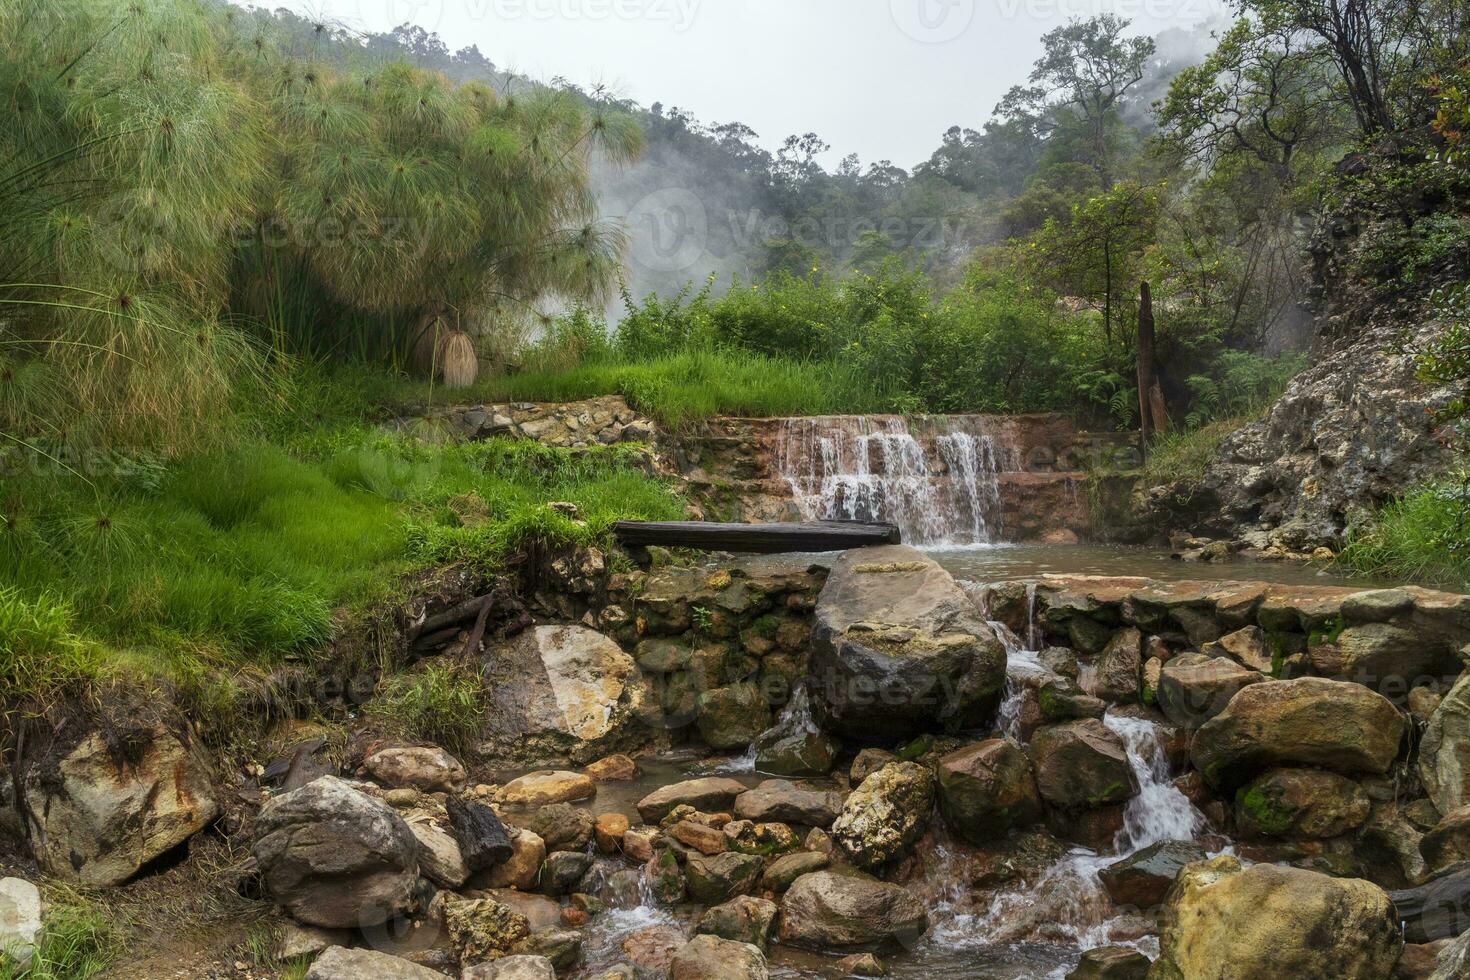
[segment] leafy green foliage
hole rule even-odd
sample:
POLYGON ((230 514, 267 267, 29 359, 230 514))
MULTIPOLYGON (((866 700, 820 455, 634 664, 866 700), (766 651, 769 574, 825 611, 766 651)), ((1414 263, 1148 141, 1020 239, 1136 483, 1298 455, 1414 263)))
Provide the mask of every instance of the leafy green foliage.
POLYGON ((1339 556, 1339 563, 1361 574, 1403 580, 1431 582, 1461 590, 1470 590, 1470 489, 1470 474, 1462 474, 1416 489, 1380 510, 1365 524, 1350 531, 1348 543, 1339 556))
POLYGON ((483 703, 487 695, 480 678, 473 668, 450 662, 433 662, 416 672, 389 677, 380 685, 369 707, 370 713, 397 728, 402 735, 443 745, 453 751, 462 751, 470 748, 478 732, 483 703))

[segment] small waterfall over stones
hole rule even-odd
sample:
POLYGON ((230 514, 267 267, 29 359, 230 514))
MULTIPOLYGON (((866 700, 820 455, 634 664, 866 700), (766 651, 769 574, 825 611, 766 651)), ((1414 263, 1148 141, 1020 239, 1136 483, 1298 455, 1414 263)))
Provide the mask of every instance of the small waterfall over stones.
POLYGON ((900 526, 906 543, 921 545, 974 545, 995 542, 1000 536, 999 464, 996 443, 979 417, 955 417, 912 424, 900 417, 837 416, 784 419, 775 454, 775 467, 789 486, 804 519, 884 520, 900 526))

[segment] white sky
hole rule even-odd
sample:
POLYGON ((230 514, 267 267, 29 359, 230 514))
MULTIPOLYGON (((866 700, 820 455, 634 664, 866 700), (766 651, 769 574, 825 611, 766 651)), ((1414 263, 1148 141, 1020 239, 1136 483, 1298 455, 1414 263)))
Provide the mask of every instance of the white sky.
POLYGON ((756 130, 766 148, 775 148, 787 134, 815 131, 835 148, 826 163, 853 151, 866 162, 887 158, 906 168, 927 159, 951 124, 979 128, 1009 86, 1023 81, 1040 50, 1039 36, 1070 18, 1112 11, 1133 20, 1135 32, 1153 34, 1170 27, 1191 27, 1223 12, 1226 0, 270 0, 265 5, 380 32, 409 21, 439 34, 452 50, 474 44, 496 64, 545 81, 560 75, 582 86, 600 83, 647 106, 656 101, 688 109, 704 122, 742 121, 756 130))

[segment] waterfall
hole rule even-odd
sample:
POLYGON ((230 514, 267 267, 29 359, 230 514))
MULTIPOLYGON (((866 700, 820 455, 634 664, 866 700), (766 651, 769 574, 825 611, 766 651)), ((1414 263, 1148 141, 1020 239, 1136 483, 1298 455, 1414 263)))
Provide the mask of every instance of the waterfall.
POLYGON ((993 542, 999 529, 1000 501, 998 479, 999 465, 995 443, 979 418, 960 417, 944 420, 946 431, 933 431, 927 422, 912 427, 901 417, 838 416, 785 419, 776 447, 775 466, 788 485, 804 519, 883 520, 899 525, 907 543, 922 545, 969 545, 993 542))

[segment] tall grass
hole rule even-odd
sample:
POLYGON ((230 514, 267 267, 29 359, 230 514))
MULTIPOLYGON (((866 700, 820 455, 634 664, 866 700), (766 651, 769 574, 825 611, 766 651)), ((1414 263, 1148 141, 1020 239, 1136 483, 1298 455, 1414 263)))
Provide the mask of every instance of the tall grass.
POLYGON ((475 388, 474 396, 488 400, 521 401, 565 401, 611 394, 623 394, 635 408, 673 428, 720 414, 757 417, 879 412, 887 402, 872 382, 851 367, 830 362, 806 361, 721 349, 683 351, 634 362, 617 359, 587 363, 564 370, 545 370, 492 376, 475 388))
POLYGON ((1470 592, 1470 490, 1465 478, 1423 486, 1379 510, 1364 524, 1350 530, 1348 540, 1338 559, 1339 566, 1362 575, 1435 584, 1470 592))
POLYGON ((0 952, 0 980, 87 980, 102 973, 122 952, 122 937, 116 925, 104 910, 74 893, 62 891, 48 895, 48 905, 43 929, 29 962, 25 967, 18 966, 0 952))

